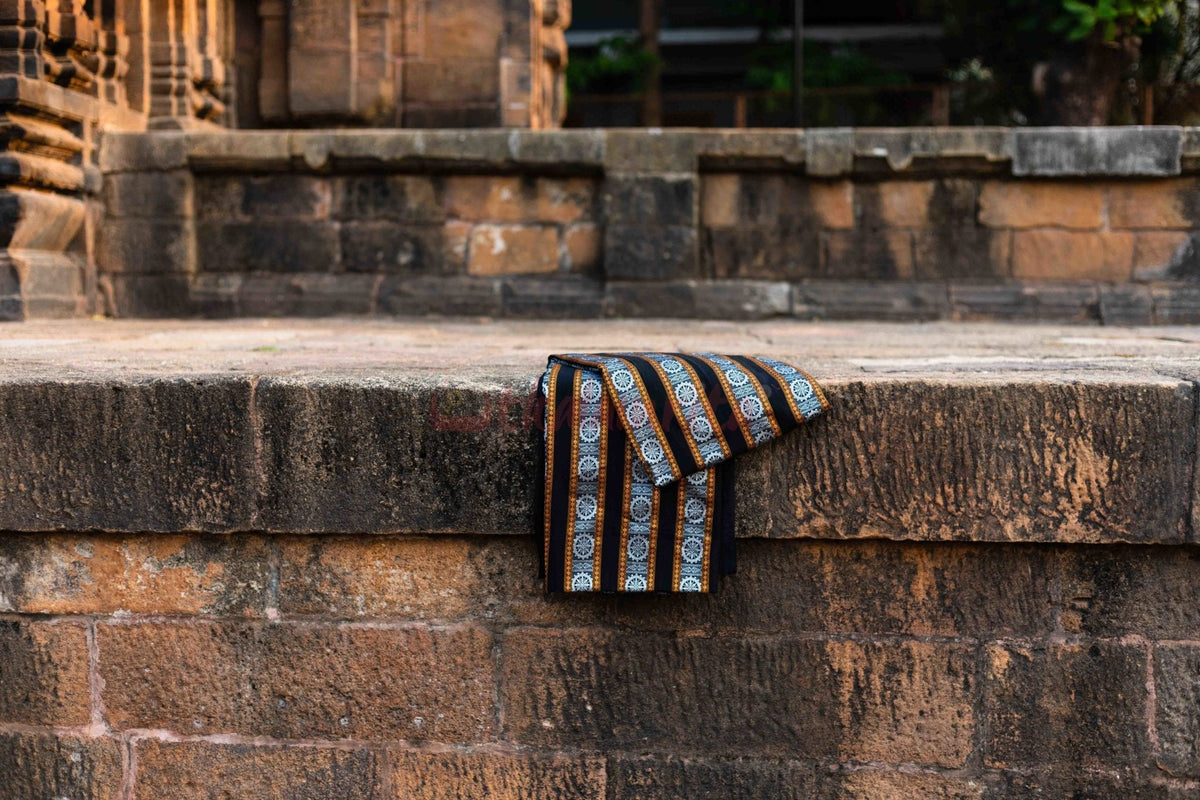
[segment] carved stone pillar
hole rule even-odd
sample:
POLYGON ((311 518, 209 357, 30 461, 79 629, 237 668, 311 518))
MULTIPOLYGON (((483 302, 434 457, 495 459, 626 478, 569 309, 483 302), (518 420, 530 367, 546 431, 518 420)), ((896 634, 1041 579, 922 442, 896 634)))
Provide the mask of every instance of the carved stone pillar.
POLYGON ((84 0, 47 0, 45 16, 45 67, 47 76, 53 83, 86 93, 96 92, 98 59, 96 51, 96 37, 91 18, 84 12, 84 0))
POLYGON ((41 79, 45 71, 43 54, 44 34, 41 25, 45 12, 43 0, 0 0, 0 74, 20 76, 33 79, 41 79))
POLYGON ((289 117, 304 122, 330 121, 396 125, 396 81, 391 28, 399 24, 399 0, 290 0, 287 30, 287 97, 289 117))

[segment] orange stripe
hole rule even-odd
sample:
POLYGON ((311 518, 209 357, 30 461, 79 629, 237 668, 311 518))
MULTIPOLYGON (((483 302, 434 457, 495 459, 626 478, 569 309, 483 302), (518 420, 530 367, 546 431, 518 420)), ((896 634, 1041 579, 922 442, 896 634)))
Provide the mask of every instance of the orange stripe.
POLYGON ((655 566, 657 559, 658 518, 661 493, 657 486, 652 489, 652 501, 649 546, 647 561, 647 591, 652 592, 655 588, 655 566))
POLYGON ((737 365, 740 370, 747 376, 759 399, 762 405, 765 417, 770 424, 776 438, 782 434, 777 420, 767 397, 765 393, 765 389, 751 371, 737 365))
POLYGON ((830 406, 819 383, 806 372, 797 368, 793 365, 789 365, 803 376, 811 385, 824 411, 829 410, 830 406))
POLYGON ((734 417, 743 435, 744 440, 751 449, 754 445, 754 441, 748 425, 741 412, 733 390, 719 365, 702 356, 694 355, 693 357, 699 358, 712 369, 721 384, 731 408, 734 417))
POLYGON ((598 459, 599 467, 597 482, 597 506, 594 536, 593 563, 593 591, 600 591, 601 555, 603 540, 603 533, 606 481, 606 464, 608 437, 607 410, 608 396, 606 392, 602 392, 600 404, 600 446, 598 459))
POLYGON ((779 383, 780 388, 791 411, 797 424, 803 424, 805 420, 796 403, 787 381, 780 373, 761 361, 757 358, 747 355, 747 359, 751 361, 770 374, 774 376, 779 383))
POLYGON ((687 485, 686 480, 680 480, 676 513, 676 532, 672 565, 672 578, 671 591, 678 591, 680 582, 680 576, 682 560, 682 546, 685 538, 684 534, 685 520, 685 505, 687 494, 687 485))
POLYGON ((709 592, 710 570, 713 518, 715 507, 715 493, 716 473, 715 469, 710 469, 707 484, 706 510, 703 560, 701 586, 703 592, 709 592))
POLYGON ((544 517, 544 530, 545 546, 543 552, 546 572, 548 576, 551 530, 551 513, 555 440, 555 415, 554 400, 557 390, 557 382, 562 365, 554 362, 550 372, 547 389, 545 426, 547 430, 546 439, 545 484, 544 517))
POLYGON ((569 486, 567 525, 564 558, 564 592, 572 591, 571 585, 573 554, 573 541, 577 499, 577 476, 580 394, 582 371, 576 370, 573 382, 573 406, 571 418, 572 437, 570 462, 571 470, 569 486))
POLYGON ((626 557, 629 534, 630 517, 628 511, 631 495, 632 469, 634 456, 630 445, 626 441, 624 468, 624 483, 622 499, 622 507, 619 561, 617 581, 618 591, 624 591, 626 576, 626 557))

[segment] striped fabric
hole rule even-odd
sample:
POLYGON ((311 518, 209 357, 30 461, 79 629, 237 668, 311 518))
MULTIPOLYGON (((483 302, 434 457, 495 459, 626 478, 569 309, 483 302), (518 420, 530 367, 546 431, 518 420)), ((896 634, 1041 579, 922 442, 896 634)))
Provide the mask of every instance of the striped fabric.
POLYGON ((736 570, 733 534, 733 457, 773 438, 824 412, 829 406, 817 382, 799 369, 773 359, 709 354, 621 353, 552 355, 540 386, 546 401, 545 537, 542 548, 548 592, 706 592, 714 590, 720 577, 736 570))

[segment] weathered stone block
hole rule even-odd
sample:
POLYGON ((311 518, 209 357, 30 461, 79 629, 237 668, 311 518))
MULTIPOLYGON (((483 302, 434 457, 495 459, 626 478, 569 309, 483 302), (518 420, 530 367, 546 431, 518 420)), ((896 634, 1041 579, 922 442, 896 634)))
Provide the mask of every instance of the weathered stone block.
POLYGON ((527 225, 500 225, 486 224, 475 226, 471 231, 468 253, 467 270, 470 275, 505 275, 512 274, 553 273, 558 271, 560 266, 560 249, 559 232, 555 227, 527 225))
POLYGON ((254 476, 253 435, 249 413, 250 382, 237 380, 213 381, 201 378, 113 383, 10 382, 0 386, 0 415, 9 422, 0 436, 0 462, 9 466, 0 473, 0 528, 13 531, 47 531, 56 529, 166 532, 246 529, 250 524, 256 480, 254 476))
POLYGON ((335 272, 341 260, 339 226, 333 223, 315 223, 303 220, 276 220, 245 222, 224 222, 213 220, 197 222, 196 244, 198 265, 201 272, 244 272, 258 270, 270 272, 335 272))
POLYGON ((1065 377, 1061 383, 1035 379, 1014 388, 897 381, 827 386, 833 407, 825 417, 763 449, 741 456, 738 466, 738 515, 743 533, 762 536, 881 537, 900 539, 967 539, 983 541, 1092 541, 1183 542, 1190 501, 1194 428, 1190 383, 1155 379, 1110 385, 1100 382, 1073 384, 1065 377), (853 424, 841 424, 839 409, 852 409, 853 424), (996 490, 1016 483, 1022 487, 1020 493, 996 490), (998 447, 978 448, 978 441, 1003 443, 998 447), (1142 411, 1131 418, 1125 410, 1134 407, 1142 411), (1032 430, 1025 423, 1032 418, 1040 423, 1032 430))
POLYGON ((500 117, 500 107, 495 103, 466 105, 453 103, 444 105, 422 106, 407 105, 403 112, 403 125, 409 128, 429 128, 470 129, 496 126, 500 117))
POLYGON ((1147 325, 1153 322, 1153 300, 1149 289, 1145 286, 1127 285, 1100 285, 1099 318, 1106 325, 1147 325))
POLYGON ((124 796, 122 785, 122 756, 120 743, 113 739, 87 738, 30 732, 0 734, 0 775, 4 775, 4 791, 8 798, 86 798, 90 800, 117 800, 124 796))
POLYGON ((91 718, 91 703, 88 676, 88 657, 85 627, 79 623, 0 620, 0 664, 4 665, 3 679, 0 683, 0 722, 44 726, 66 727, 87 725, 91 718))
POLYGON ((377 378, 365 383, 348 380, 335 386, 278 378, 260 380, 255 397, 262 426, 262 462, 267 472, 267 490, 260 500, 260 525, 269 531, 304 532, 363 530, 428 533, 466 531, 474 533, 528 531, 530 513, 537 491, 539 426, 528 413, 533 384, 509 386, 512 403, 496 403, 492 389, 433 390, 405 381, 395 384, 377 378), (470 507, 460 501, 467 495, 476 499, 470 507))
POLYGON ((192 173, 183 169, 163 172, 142 172, 112 173, 105 177, 103 191, 106 216, 111 217, 189 218, 194 214, 192 173))
POLYGON ((724 583, 714 600, 672 597, 617 597, 612 622, 645 630, 702 630, 718 635, 736 633, 789 634, 845 634, 978 637, 1047 635, 1055 626, 1057 564, 1040 550, 1024 547, 949 546, 933 549, 920 545, 874 542, 792 542, 745 539, 738 543, 738 573, 724 583))
POLYGON ((243 187, 240 193, 243 215, 256 221, 266 219, 291 219, 320 220, 328 218, 331 204, 331 189, 327 179, 307 175, 279 174, 252 177, 241 180, 243 187))
POLYGON ((191 278, 185 274, 148 275, 116 273, 99 276, 98 287, 103 303, 103 310, 115 317, 176 318, 197 312, 191 296, 191 278))
POLYGON ((809 280, 793 286, 793 315, 803 319, 857 319, 920 320, 937 319, 949 315, 949 306, 946 287, 941 284, 894 281, 882 282, 809 280))
POLYGON ((692 176, 681 177, 614 175, 607 178, 604 187, 605 219, 609 224, 623 226, 643 226, 651 223, 664 226, 691 226, 695 224, 697 195, 696 181, 692 176))
MULTIPOLYGON (((403 90, 405 103, 448 103, 497 102, 500 92, 500 62, 495 58, 449 58, 443 53, 437 60, 412 59, 404 61, 404 73, 403 90)), ((469 25, 475 28, 480 23, 474 22, 469 25)))
POLYGON ((160 728, 187 734, 234 733, 282 738, 391 739, 473 742, 490 737, 493 724, 491 636, 480 629, 465 627, 437 630, 422 628, 394 629, 243 624, 231 622, 222 625, 150 623, 100 625, 97 632, 105 706, 109 721, 116 728, 160 728))
POLYGON ((427 56, 441 58, 496 57, 498 44, 496 33, 505 29, 505 6, 503 0, 436 0, 422 4, 423 17, 415 35, 424 35, 424 52, 427 56))
POLYGON ((914 266, 913 271, 916 277, 924 279, 985 278, 1003 278, 1011 273, 1012 240, 1009 231, 998 231, 976 226, 947 226, 915 231, 913 235, 914 266))
POLYGON ((221 744, 201 741, 171 742, 143 739, 135 744, 137 771, 135 783, 139 796, 177 798, 181 800, 207 800, 216 786, 231 797, 285 797, 309 800, 334 797, 349 800, 372 800, 377 797, 381 768, 378 757, 368 749, 343 749, 245 744, 221 744))
POLYGON ((169 170, 186 168, 188 162, 189 134, 176 131, 166 131, 146 133, 114 132, 104 132, 102 140, 103 146, 98 148, 99 168, 106 173, 128 171, 169 170))
POLYGON ((1103 774, 1095 770, 1081 770, 1073 763, 1060 765, 1037 771, 1015 770, 990 776, 986 780, 985 800, 1040 800, 1053 797, 1087 798, 1091 800, 1184 800, 1192 792, 1182 781, 1173 786, 1154 773, 1135 770, 1105 770, 1103 774))
POLYGON ((609 175, 625 173, 694 173, 697 167, 697 134, 691 131, 666 129, 626 130, 613 129, 605 132, 606 143, 604 159, 605 170, 609 175))
POLYGON ((1156 286, 1149 288, 1153 299, 1155 323, 1182 325, 1200 324, 1200 286, 1156 286))
POLYGON ((1157 229, 1192 229, 1200 225, 1200 184, 1194 179, 1181 179, 1113 183, 1109 189, 1109 223, 1114 228, 1157 229))
POLYGON ((793 227, 789 225, 776 228, 713 228, 703 231, 702 261, 703 265, 702 273, 719 278, 793 279, 818 276, 821 271, 822 251, 819 231, 811 227, 793 227))
POLYGON ((583 318, 604 316, 606 299, 604 287, 599 281, 582 276, 549 277, 534 276, 506 278, 501 285, 504 314, 508 315, 541 319, 554 318, 583 318))
POLYGON ((852 182, 815 180, 788 173, 713 173, 704 175, 701 205, 701 219, 708 227, 725 228, 750 226, 763 228, 838 229, 853 229, 855 222, 855 190, 852 182))
POLYGON ((569 224, 563 231, 564 267, 573 273, 590 273, 598 271, 602 265, 603 228, 591 223, 569 224))
POLYGON ((194 176, 194 203, 196 215, 199 219, 233 220, 242 219, 243 197, 245 182, 235 175, 215 175, 202 174, 194 176))
POLYGON ((1134 256, 1134 279, 1142 281, 1163 280, 1186 277, 1189 272, 1200 276, 1200 262, 1192 235, 1184 231, 1157 231, 1136 233, 1134 256))
POLYGON ((813 176, 830 177, 849 173, 853 166, 854 154, 854 130, 848 128, 840 129, 830 128, 828 129, 809 129, 805 131, 805 167, 808 174, 813 176))
POLYGON ((925 800, 981 800, 986 786, 983 781, 976 778, 925 772, 878 769, 855 769, 825 777, 823 783, 830 784, 819 796, 824 800, 898 800, 902 798, 921 798, 925 800))
POLYGON ((710 640, 584 630, 561 631, 526 629, 509 632, 503 643, 502 693, 508 734, 520 743, 552 747, 596 747, 678 752, 682 741, 687 753, 812 758, 836 755, 855 760, 887 758, 947 765, 959 765, 971 749, 970 654, 969 648, 910 643, 891 646, 776 639, 710 640), (854 708, 849 701, 855 685, 866 690, 854 708), (891 705, 911 709, 910 714, 893 718, 891 705), (908 727, 920 718, 923 736, 908 727), (664 706, 656 697, 672 697, 664 706))
POLYGON ((1018 278, 1059 280, 1082 279, 1121 282, 1131 279, 1134 239, 1134 234, 1119 232, 1074 232, 1051 230, 1017 231, 1013 234, 1012 257, 1012 275, 1018 278))
POLYGON ((536 200, 536 219, 541 222, 568 223, 595 219, 597 215, 597 182, 591 178, 554 178, 544 177, 537 179, 535 184, 536 200))
POLYGON ((1154 678, 1158 743, 1157 764, 1171 775, 1195 777, 1200 775, 1200 667, 1200 648, 1193 644, 1158 645, 1154 649, 1154 678))
POLYGON ((193 223, 189 220, 122 218, 108 220, 99 228, 96 246, 96 261, 101 272, 110 273, 148 274, 189 273, 195 269, 196 247, 193 223))
POLYGON ((913 248, 912 233, 898 229, 878 232, 867 233, 860 231, 826 231, 821 236, 821 276, 832 279, 908 279, 914 276, 913 248))
POLYGON ((474 556, 482 546, 465 538, 447 536, 434 538, 380 537, 365 542, 360 538, 330 538, 290 537, 283 540, 279 584, 279 607, 282 614, 339 618, 372 617, 455 620, 493 614, 498 598, 474 556))
POLYGON ((698 277, 699 264, 696 228, 691 226, 669 226, 615 225, 610 223, 605 226, 605 274, 611 279, 636 279, 655 280, 698 277))
POLYGON ((1146 651, 1140 647, 1100 641, 1089 645, 1049 645, 1046 649, 998 645, 988 645, 984 706, 986 716, 983 755, 986 766, 1001 767, 1071 764, 1083 768, 1112 769, 1123 765, 1134 766, 1146 763, 1151 751, 1145 722, 1146 696, 1146 651))
POLYGON ((424 800, 522 800, 533 797, 549 800, 606 800, 606 781, 604 760, 596 757, 494 752, 442 752, 392 751, 389 760, 390 797, 400 799, 420 797, 424 800))
POLYGON ((780 800, 808 800, 818 796, 813 768, 804 762, 784 760, 727 760, 668 757, 653 758, 618 755, 608 759, 608 784, 612 787, 611 800, 671 800, 682 797, 768 797, 780 800))
POLYGON ((1180 171, 1182 136, 1181 128, 1163 126, 1150 128, 1132 127, 1103 127, 1017 128, 1012 130, 1013 146, 1013 174, 1019 176, 1095 176, 1100 175, 1133 176, 1141 175, 1164 176, 1178 175, 1180 171))
POLYGON ((422 175, 388 174, 351 175, 334 179, 333 200, 334 216, 340 220, 363 221, 380 219, 406 223, 440 222, 446 218, 440 195, 440 187, 434 178, 422 175))
POLYGON ((1034 301, 1032 296, 1025 286, 1018 284, 997 284, 958 282, 951 282, 948 287, 951 312, 955 320, 1000 320, 1027 319, 1033 316, 1034 301))
POLYGON ((444 315, 495 316, 502 312, 500 285, 497 279, 465 276, 407 277, 386 276, 380 286, 378 292, 378 310, 388 314, 411 315, 440 314, 444 315))
POLYGON ((449 240, 448 234, 454 234, 453 230, 438 224, 401 224, 390 222, 346 222, 341 225, 341 267, 348 272, 379 273, 420 275, 453 273, 462 269, 462 261, 453 257, 454 242, 449 240))
POLYGON ((528 222, 536 218, 537 198, 533 179, 516 176, 466 175, 452 175, 444 178, 444 199, 449 217, 476 222, 528 222))
POLYGON ((185 136, 186 161, 188 165, 229 170, 247 170, 257 172, 284 169, 290 166, 292 159, 291 139, 296 133, 285 130, 222 130, 218 131, 193 131, 186 134, 155 133, 139 134, 151 142, 158 140, 169 144, 171 136, 185 136))
MULTIPOLYGON (((935 184, 931 181, 886 181, 873 187, 879 194, 879 204, 880 220, 887 227, 920 227, 928 224, 929 220, 928 210, 933 194, 935 184)), ((864 189, 869 187, 861 187, 860 196, 864 189)))
POLYGON ((111 614, 118 611, 151 614, 262 615, 266 609, 270 550, 264 539, 246 536, 233 538, 192 535, 19 535, 11 534, 0 539, 0 611, 40 614, 111 614))
POLYGON ((1103 227, 1106 187, 1098 182, 1076 183, 1064 181, 992 181, 983 183, 979 200, 979 223, 994 228, 1032 228, 1051 227, 1081 230, 1094 230, 1103 227))
POLYGON ((634 282, 612 281, 606 285, 609 302, 608 312, 615 316, 650 317, 701 317, 715 319, 758 319, 787 315, 790 311, 790 285, 781 282, 730 280, 714 281, 634 282))

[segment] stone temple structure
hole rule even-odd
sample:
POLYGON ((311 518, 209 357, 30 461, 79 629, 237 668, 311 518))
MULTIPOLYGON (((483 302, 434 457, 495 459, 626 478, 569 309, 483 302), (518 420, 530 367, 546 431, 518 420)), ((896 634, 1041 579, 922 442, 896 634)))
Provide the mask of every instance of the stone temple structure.
POLYGON ((103 134, 117 131, 206 130, 253 127, 556 127, 563 114, 564 28, 570 23, 567 0, 50 0, 4 0, 0 5, 0 93, 4 149, 0 189, 3 260, 0 264, 0 315, 6 318, 86 313, 95 310, 95 258, 101 184, 98 155, 103 134))

